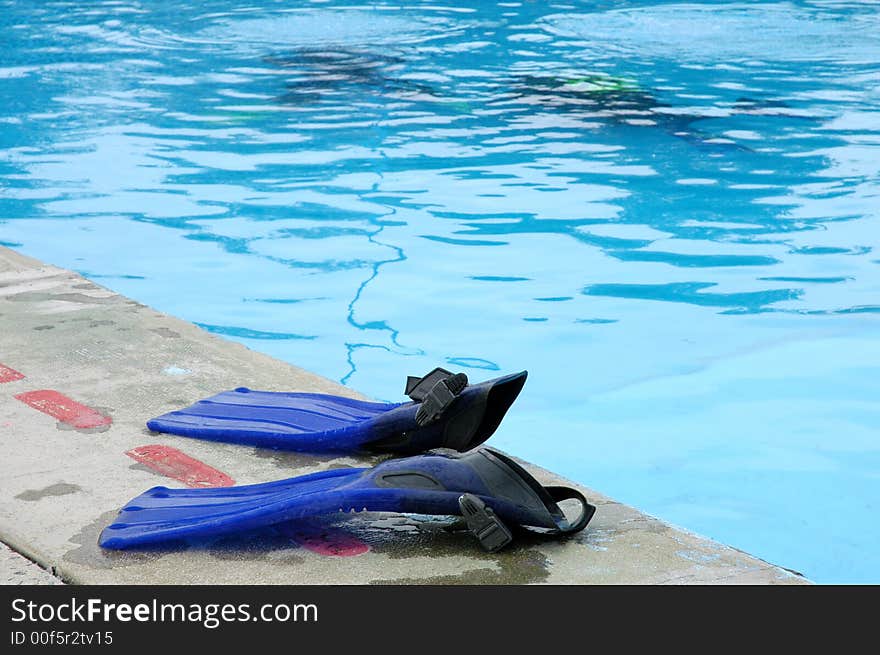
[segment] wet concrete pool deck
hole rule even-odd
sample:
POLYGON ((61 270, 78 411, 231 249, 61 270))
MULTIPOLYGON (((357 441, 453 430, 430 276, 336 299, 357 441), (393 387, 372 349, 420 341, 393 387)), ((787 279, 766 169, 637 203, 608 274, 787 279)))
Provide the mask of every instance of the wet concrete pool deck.
MULTIPOLYGON (((469 584, 544 583, 572 584, 805 583, 806 579, 749 555, 663 523, 589 489, 579 487, 599 509, 586 531, 566 540, 523 539, 501 553, 487 554, 468 535, 444 531, 442 522, 427 522, 401 516, 363 513, 337 516, 188 547, 126 552, 102 551, 96 537, 130 498, 155 485, 212 484, 231 478, 237 485, 268 481, 336 467, 371 465, 376 459, 292 454, 150 433, 144 425, 147 419, 226 389, 245 386, 257 389, 324 392, 359 397, 353 390, 210 334, 193 325, 158 312, 101 287, 72 272, 50 266, 0 247, 0 446, 4 455, 0 460, 0 540, 11 548, 1 552, 0 580, 45 583, 56 579, 14 555, 19 552, 67 583, 166 584, 232 583, 241 584, 348 584, 431 583, 469 584)), ((528 464, 527 468, 545 485, 562 481, 558 476, 528 464)))

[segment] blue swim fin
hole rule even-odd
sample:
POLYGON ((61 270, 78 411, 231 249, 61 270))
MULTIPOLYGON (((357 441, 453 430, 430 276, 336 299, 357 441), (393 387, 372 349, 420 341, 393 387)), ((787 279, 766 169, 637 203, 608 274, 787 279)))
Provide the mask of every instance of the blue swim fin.
POLYGON ((454 374, 439 368, 421 378, 409 377, 405 392, 413 401, 405 403, 376 403, 325 394, 257 391, 244 388, 224 392, 198 402, 187 408, 162 415, 147 422, 149 430, 184 436, 270 448, 309 452, 359 452, 415 454, 439 447, 465 451, 478 446, 492 435, 523 387, 527 376, 526 371, 471 385, 464 374, 454 374))
POLYGON ((512 542, 513 534, 507 526, 526 526, 554 536, 583 530, 596 511, 577 490, 565 487, 544 487, 513 460, 492 449, 479 449, 463 455, 445 449, 424 455, 388 460, 372 468, 337 469, 268 483, 224 488, 174 489, 155 487, 130 501, 100 534, 99 543, 103 548, 122 549, 179 539, 213 537, 294 520, 351 510, 461 516, 486 550, 495 551, 512 542), (580 504, 580 513, 572 519, 567 518, 558 503, 571 498, 580 504))

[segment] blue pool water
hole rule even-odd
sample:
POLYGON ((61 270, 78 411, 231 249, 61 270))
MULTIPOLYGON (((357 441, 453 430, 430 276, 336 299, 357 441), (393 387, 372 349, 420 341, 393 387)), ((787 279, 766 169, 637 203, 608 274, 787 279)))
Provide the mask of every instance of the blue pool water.
POLYGON ((527 388, 492 442, 662 518, 826 582, 880 582, 880 251, 880 16, 875 3, 832 1, 761 3, 536 2, 251 2, 25 2, 0 0, 0 243, 83 274, 133 298, 383 399, 400 399, 405 377, 444 364, 477 380, 524 368, 531 372, 527 388))

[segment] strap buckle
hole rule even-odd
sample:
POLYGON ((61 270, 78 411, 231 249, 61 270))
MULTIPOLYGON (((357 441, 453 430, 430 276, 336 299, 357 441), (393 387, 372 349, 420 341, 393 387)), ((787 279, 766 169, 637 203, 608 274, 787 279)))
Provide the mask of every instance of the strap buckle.
POLYGON ((486 506, 482 500, 473 494, 465 493, 458 500, 461 511, 470 532, 477 538, 484 549, 489 552, 496 552, 514 540, 511 532, 490 507, 486 506))
POLYGON ((468 384, 467 376, 462 373, 454 374, 442 368, 437 368, 421 378, 408 376, 405 392, 413 401, 421 403, 416 415, 416 421, 419 426, 424 426, 430 423, 443 413, 456 397, 468 384))

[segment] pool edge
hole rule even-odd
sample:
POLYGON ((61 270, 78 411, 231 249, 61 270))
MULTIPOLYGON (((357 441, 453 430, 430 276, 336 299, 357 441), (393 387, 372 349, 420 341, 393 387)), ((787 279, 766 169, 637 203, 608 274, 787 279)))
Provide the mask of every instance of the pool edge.
MULTIPOLYGON (((280 454, 149 433, 143 421, 172 407, 241 384, 258 388, 330 392, 362 398, 351 389, 209 333, 192 324, 154 310, 72 273, 0 246, 0 363, 23 376, 0 384, 0 435, 6 456, 0 464, 5 486, 0 502, 0 539, 65 580, 73 583, 164 584, 210 582, 275 584, 296 582, 326 584, 393 582, 611 584, 771 584, 810 583, 805 577, 654 518, 581 485, 577 485, 599 508, 591 526, 577 538, 558 542, 539 542, 491 556, 458 542, 435 549, 413 548, 393 529, 370 544, 369 551, 355 557, 331 557, 293 546, 283 566, 264 566, 279 553, 190 550, 155 555, 111 555, 96 547, 97 533, 127 499, 164 479, 127 457, 125 452, 143 444, 160 444, 177 449, 246 483, 274 479, 329 466, 361 463, 354 458, 313 458, 280 454), (113 419, 111 425, 75 429, 14 397, 32 390, 53 390, 113 419)), ((560 482, 562 477, 526 462, 526 467, 544 482, 560 482)))

